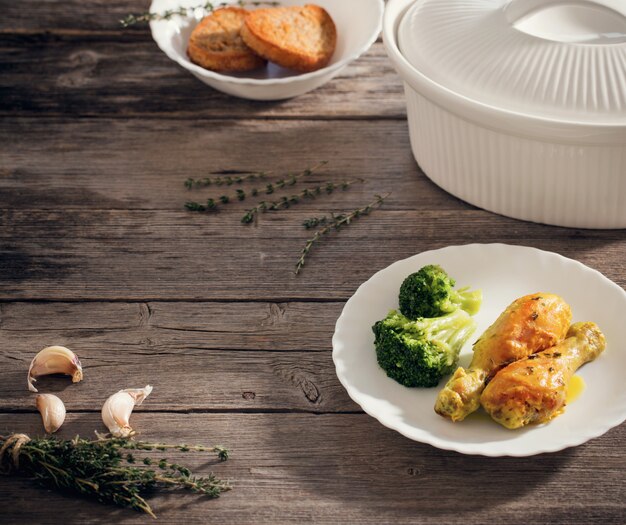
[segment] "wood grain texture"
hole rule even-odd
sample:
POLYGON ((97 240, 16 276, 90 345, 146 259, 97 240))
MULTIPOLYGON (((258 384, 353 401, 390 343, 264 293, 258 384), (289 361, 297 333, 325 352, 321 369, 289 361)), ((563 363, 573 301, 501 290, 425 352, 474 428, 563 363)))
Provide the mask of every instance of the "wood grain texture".
POLYGON ((360 59, 352 63, 329 83, 318 89, 297 98, 278 102, 259 102, 236 99, 208 87, 164 55, 152 41, 87 41, 51 42, 47 40, 24 43, 23 38, 15 41, 0 33, 0 115, 67 115, 122 118, 142 116, 165 118, 188 118, 210 120, 225 118, 270 118, 290 119, 302 117, 320 119, 405 119, 406 115, 402 85, 386 56, 382 43, 377 43, 360 59), (38 82, 32 83, 32 70, 38 70, 38 82))
MULTIPOLYGON (((278 176, 312 167, 325 160, 329 163, 293 190, 327 181, 363 178, 365 182, 338 196, 316 200, 322 206, 335 208, 344 201, 348 207, 363 204, 377 192, 393 192, 388 204, 394 209, 469 209, 466 205, 439 189, 422 175, 411 154, 406 122, 394 121, 341 121, 330 124, 326 121, 234 120, 211 121, 197 120, 132 119, 128 120, 61 118, 57 119, 5 118, 0 121, 0 141, 3 153, 0 159, 0 208, 67 209, 182 210, 186 200, 201 200, 226 193, 234 196, 234 188, 213 188, 193 191, 185 190, 184 182, 188 177, 202 178, 215 171, 231 170, 248 171, 271 171, 278 176)), ((251 205, 249 201, 229 205, 228 209, 243 210, 251 205)))
POLYGON ((2 158, 0 225, 0 263, 5 278, 0 288, 0 299, 201 299, 271 300, 306 299, 346 300, 370 274, 394 261, 427 249, 470 242, 500 242, 536 246, 582 260, 623 285, 626 230, 602 231, 575 230, 524 223, 478 210, 441 191, 422 174, 411 157, 405 123, 395 121, 337 122, 330 126, 325 121, 219 121, 210 123, 163 120, 69 120, 5 119, 0 125, 5 153, 2 158), (238 222, 250 201, 230 204, 221 213, 209 216, 185 212, 182 203, 191 198, 199 200, 233 190, 218 189, 187 191, 181 183, 189 176, 199 178, 216 169, 253 170, 275 168, 278 174, 310 166, 323 159, 331 159, 329 166, 312 177, 307 186, 330 180, 361 177, 366 181, 344 192, 304 203, 293 209, 261 216, 259 227, 245 227, 238 222), (344 211, 367 204, 376 193, 393 193, 381 210, 323 241, 310 256, 310 264, 299 278, 291 272, 305 240, 312 234, 301 227, 304 218, 332 211, 344 211), (283 151, 285 142, 290 144, 287 155, 273 155, 268 167, 268 152, 283 151))
POLYGON ((380 211, 323 240, 311 253, 304 271, 298 277, 293 274, 294 265, 306 238, 312 235, 300 226, 305 218, 321 211, 301 208, 263 216, 258 228, 239 225, 239 212, 210 217, 185 212, 68 210, 62 211, 14 210, 0 212, 1 268, 4 277, 0 289, 1 300, 30 299, 81 300, 89 299, 134 300, 194 299, 199 300, 345 300, 374 273, 395 261, 425 250, 469 242, 500 242, 533 246, 561 253, 598 269, 623 286, 624 282, 626 233, 622 231, 591 232, 528 225, 475 210, 453 211, 380 211), (467 228, 473 231, 468 239, 467 228))
POLYGON ((42 377, 35 384, 41 392, 59 392, 69 410, 88 410, 102 404, 109 395, 120 389, 152 384, 155 388, 153 395, 142 406, 144 410, 189 412, 215 410, 340 412, 361 410, 348 397, 336 378, 330 352, 334 324, 342 304, 264 303, 176 303, 113 303, 9 303, 0 305, 0 367, 3 379, 0 383, 0 411, 34 411, 33 397, 25 393, 26 375, 30 361, 40 349, 55 344, 68 346, 80 357, 84 370, 84 381, 75 384, 63 377, 42 377))
MULTIPOLYGON (((69 0, 61 2, 57 0, 23 0, 19 2, 14 2, 10 0, 0 0, 3 16, 0 20, 0 34, 26 34, 67 33, 75 37, 85 38, 91 34, 103 33, 118 40, 131 33, 139 33, 150 39, 149 30, 146 25, 136 26, 126 29, 122 28, 119 21, 130 13, 141 13, 147 11, 150 5, 150 0, 69 0)), ((198 4, 204 3, 200 0, 198 4)))
MULTIPOLYGON (((106 397, 120 388, 153 384, 156 390, 133 415, 132 423, 146 439, 226 444, 233 458, 222 465, 194 455, 175 456, 204 472, 211 470, 232 481, 236 489, 215 501, 170 494, 152 499, 161 523, 281 524, 286 523, 549 524, 580 525, 626 523, 624 425, 575 449, 529 458, 492 458, 465 456, 410 441, 364 414, 337 382, 331 356, 331 336, 345 300, 376 271, 415 253, 455 244, 500 242, 527 245, 557 252, 594 267, 621 286, 626 286, 626 230, 600 231, 566 229, 521 222, 485 212, 459 200, 433 185, 415 163, 410 150, 402 85, 379 43, 325 86, 296 99, 270 103, 242 101, 211 90, 166 58, 153 42, 146 26, 121 29, 118 20, 128 13, 146 11, 149 0, 0 0, 0 253, 0 434, 19 430, 35 435, 43 430, 24 380, 34 352, 49 344, 65 344, 76 351, 85 365, 85 381, 73 385, 64 378, 40 378, 40 390, 59 393, 69 408, 61 437, 103 430, 98 411, 106 397), (236 202, 211 217, 185 212, 183 202, 234 193, 234 189, 185 190, 183 180, 222 170, 289 172, 330 160, 329 165, 293 190, 329 180, 360 177, 365 181, 347 191, 261 217, 258 228, 238 223, 250 201, 236 202), (381 210, 316 245, 301 276, 291 272, 308 233, 300 223, 311 216, 353 209, 388 191, 392 193, 381 210)), ((151 523, 141 515, 34 488, 28 480, 0 478, 0 523, 151 523)))
POLYGON ((0 332, 8 344, 0 344, 0 348, 17 358, 23 351, 28 352, 53 339, 63 344, 82 339, 89 346, 96 345, 100 347, 122 345, 138 346, 145 344, 151 352, 189 350, 222 350, 297 351, 324 352, 329 350, 334 324, 344 304, 328 302, 323 304, 292 302, 286 303, 238 302, 231 305, 220 302, 177 302, 117 303, 113 302, 57 303, 53 302, 33 303, 8 302, 0 305, 0 332), (21 345, 19 349, 8 349, 17 344, 21 345))
MULTIPOLYGON (((168 458, 184 462, 205 473, 212 470, 236 488, 217 500, 203 500, 192 495, 165 495, 150 499, 162 523, 180 523, 182 516, 187 523, 255 524, 297 523, 413 523, 428 524, 507 523, 525 525, 529 523, 566 523, 570 525, 588 525, 592 523, 622 524, 624 515, 623 474, 626 464, 622 445, 626 432, 623 426, 582 446, 553 454, 527 458, 485 458, 442 451, 411 441, 386 428, 364 414, 338 415, 276 414, 151 414, 136 412, 131 420, 144 439, 223 444, 231 450, 232 458, 221 464, 193 454, 168 454, 168 458)), ((132 512, 104 507, 92 502, 67 498, 47 491, 34 492, 26 480, 0 479, 0 494, 11 504, 4 507, 3 519, 8 523, 57 523, 60 515, 65 523, 149 523, 148 519, 132 512), (37 495, 37 505, 27 498, 37 495)), ((71 438, 77 433, 87 436, 102 426, 98 414, 70 414, 60 435, 71 438)), ((37 414, 0 415, 0 432, 17 430, 35 434, 42 430, 37 414)))

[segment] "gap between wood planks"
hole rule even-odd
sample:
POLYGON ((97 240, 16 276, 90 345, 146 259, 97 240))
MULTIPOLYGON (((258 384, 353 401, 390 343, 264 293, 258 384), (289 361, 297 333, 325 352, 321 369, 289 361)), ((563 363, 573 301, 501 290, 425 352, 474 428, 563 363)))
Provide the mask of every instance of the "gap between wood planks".
MULTIPOLYGON (((198 408, 182 409, 156 409, 152 410, 144 406, 140 409, 135 409, 134 413, 163 414, 269 414, 302 414, 318 416, 341 415, 361 415, 366 413, 361 410, 318 411, 296 408, 262 408, 218 409, 202 409, 198 408)), ((0 408, 0 414, 39 414, 37 408, 29 409, 22 409, 0 408)), ((85 414, 100 413, 101 409, 77 409, 67 410, 67 414, 85 414)))
POLYGON ((202 299, 174 298, 163 299, 147 297, 143 298, 127 299, 122 297, 118 298, 103 298, 101 299, 92 297, 84 298, 55 298, 50 296, 43 298, 20 298, 12 299, 0 297, 0 304, 20 303, 35 304, 40 303, 44 304, 49 303, 125 303, 133 304, 144 303, 216 303, 220 304, 231 303, 320 303, 324 304, 337 303, 343 303, 349 299, 350 295, 344 299, 317 297, 301 297, 291 296, 287 297, 259 298, 235 298, 231 299, 221 298, 202 299))
MULTIPOLYGON (((293 122, 355 122, 366 121, 370 122, 385 121, 407 121, 406 115, 382 115, 378 116, 372 115, 313 115, 304 117, 300 115, 287 115, 274 114, 270 116, 257 116, 251 115, 242 119, 240 115, 233 115, 223 114, 212 116, 208 115, 196 116, 193 112, 173 114, 169 113, 127 113, 123 114, 107 113, 93 113, 83 112, 78 114, 62 112, 47 111, 36 117, 40 121, 44 118, 70 118, 74 120, 139 120, 154 120, 196 122, 217 121, 270 121, 293 122)), ((13 112, 0 111, 0 117, 34 118, 32 113, 25 113, 21 115, 17 115, 13 112)))
MULTIPOLYGON (((125 28, 115 29, 98 29, 42 28, 31 29, 23 28, 8 28, 0 29, 0 37, 9 41, 12 39, 17 42, 23 39, 27 43, 35 42, 40 43, 46 43, 74 41, 84 42, 93 41, 108 41, 122 43, 129 41, 134 42, 138 41, 149 42, 153 40, 149 28, 147 24, 138 26, 134 29, 125 28)), ((382 37, 380 34, 374 43, 382 43, 382 37)))

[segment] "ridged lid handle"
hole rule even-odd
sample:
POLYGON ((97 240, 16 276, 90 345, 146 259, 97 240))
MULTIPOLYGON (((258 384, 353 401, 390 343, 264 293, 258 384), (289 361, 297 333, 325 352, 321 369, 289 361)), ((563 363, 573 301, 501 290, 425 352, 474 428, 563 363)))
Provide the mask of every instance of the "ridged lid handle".
POLYGON ((602 44, 626 41, 626 0, 510 0, 504 7, 505 17, 512 26, 521 31, 534 36, 554 41, 571 42, 590 44, 602 44))
MULTIPOLYGON (((562 5, 566 3, 561 0, 510 0, 508 4, 505 8, 509 20, 517 20, 529 14, 533 11, 555 5, 562 5)), ((581 6, 594 6, 603 7, 614 11, 620 14, 626 18, 626 3, 622 0, 570 0, 566 5, 581 6)))

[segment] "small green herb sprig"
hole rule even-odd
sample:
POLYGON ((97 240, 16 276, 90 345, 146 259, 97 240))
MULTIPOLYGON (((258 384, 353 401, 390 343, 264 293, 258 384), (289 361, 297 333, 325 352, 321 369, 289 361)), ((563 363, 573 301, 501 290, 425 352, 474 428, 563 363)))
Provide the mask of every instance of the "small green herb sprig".
POLYGON ((368 215, 376 208, 380 207, 390 194, 388 193, 384 195, 376 195, 375 200, 363 207, 346 214, 340 214, 328 216, 310 218, 303 222, 303 226, 307 229, 311 229, 321 225, 323 226, 321 229, 317 230, 313 236, 307 240, 295 267, 295 274, 298 275, 304 266, 306 258, 315 244, 324 236, 334 230, 338 230, 345 226, 349 225, 352 221, 364 216, 368 215))
POLYGON ((280 2, 272 1, 265 2, 261 1, 245 1, 241 0, 237 2, 221 2, 217 3, 208 1, 199 5, 188 7, 180 7, 173 9, 167 10, 161 13, 156 13, 146 12, 138 14, 129 14, 120 21, 122 27, 126 27, 155 20, 167 20, 175 16, 181 16, 185 17, 190 16, 197 10, 202 10, 208 14, 219 8, 235 5, 241 7, 251 6, 255 7, 263 5, 274 6, 280 5, 280 2))
POLYGON ((221 446, 211 447, 142 442, 128 439, 99 436, 95 441, 77 437, 71 440, 61 440, 51 437, 31 439, 23 433, 4 437, 0 436, 0 473, 22 475, 33 478, 42 485, 55 489, 73 492, 96 499, 100 502, 133 509, 157 517, 143 496, 159 488, 174 488, 187 490, 212 498, 218 497, 221 493, 230 489, 229 485, 210 474, 204 477, 197 477, 185 466, 162 459, 155 460, 150 457, 135 457, 136 452, 177 450, 183 452, 193 451, 215 453, 222 462, 228 458, 228 451, 221 446))
POLYGON ((296 194, 288 196, 284 196, 280 199, 275 201, 262 201, 252 208, 246 211, 241 220, 242 224, 249 224, 255 221, 260 213, 288 208, 300 202, 305 199, 313 199, 324 193, 329 194, 333 193, 336 189, 345 190, 354 184, 364 182, 364 179, 354 179, 337 183, 329 182, 318 186, 307 188, 296 194))
MULTIPOLYGON (((296 184, 302 177, 309 176, 328 163, 324 161, 311 168, 307 168, 299 173, 294 173, 273 182, 268 183, 265 187, 259 188, 253 188, 247 191, 243 189, 237 189, 234 196, 222 195, 217 198, 208 198, 205 205, 194 201, 187 202, 185 206, 187 210, 197 212, 205 212, 216 211, 220 204, 227 204, 234 201, 244 201, 248 196, 255 197, 261 194, 269 195, 277 191, 296 184)), ((186 187, 190 189, 189 180, 195 179, 188 179, 185 183, 186 187)), ((190 187, 195 187, 195 180, 190 187)))
POLYGON ((235 184, 243 184, 244 182, 262 180, 266 179, 270 173, 262 172, 257 173, 251 173, 244 175, 226 175, 211 177, 207 177, 200 179, 189 178, 184 182, 186 189, 194 189, 211 186, 231 186, 235 184))
MULTIPOLYGON (((365 206, 349 213, 333 214, 310 218, 303 222, 303 226, 308 230, 322 226, 311 238, 307 240, 296 264, 295 275, 299 274, 304 266, 307 256, 317 242, 324 236, 334 230, 338 230, 350 224, 353 220, 369 214, 376 208, 382 205, 389 194, 376 195, 376 199, 365 206)), ((257 202, 255 206, 247 210, 241 219, 242 223, 248 225, 257 221, 260 214, 270 211, 286 209, 307 199, 314 199, 323 194, 330 194, 339 189, 345 190, 354 184, 365 182, 359 178, 340 182, 326 182, 304 189, 298 193, 290 195, 284 195, 277 200, 257 202)), ((247 190, 239 187, 234 195, 223 195, 217 198, 210 198, 203 204, 196 202, 188 202, 184 205, 189 211, 202 212, 216 211, 219 206, 236 200, 242 201, 249 197, 256 197, 262 194, 272 194, 276 191, 294 185, 300 177, 309 174, 328 162, 322 162, 317 166, 268 184, 264 187, 247 190)), ((220 178, 194 179, 187 179, 185 186, 190 189, 214 185, 225 185, 239 184, 259 177, 263 173, 258 173, 239 178, 224 179, 220 178)))

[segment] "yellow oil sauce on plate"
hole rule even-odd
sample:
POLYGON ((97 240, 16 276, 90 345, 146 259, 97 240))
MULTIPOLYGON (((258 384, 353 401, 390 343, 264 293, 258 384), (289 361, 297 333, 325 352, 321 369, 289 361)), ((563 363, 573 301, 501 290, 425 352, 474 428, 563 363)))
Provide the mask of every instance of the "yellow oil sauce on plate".
POLYGON ((566 404, 569 404, 576 400, 582 393, 585 389, 586 385, 582 377, 578 375, 573 375, 570 380, 567 388, 566 397, 566 404))
POLYGON ((479 409, 469 414, 464 420, 488 421, 493 423, 493 421, 489 414, 481 407, 479 409))

